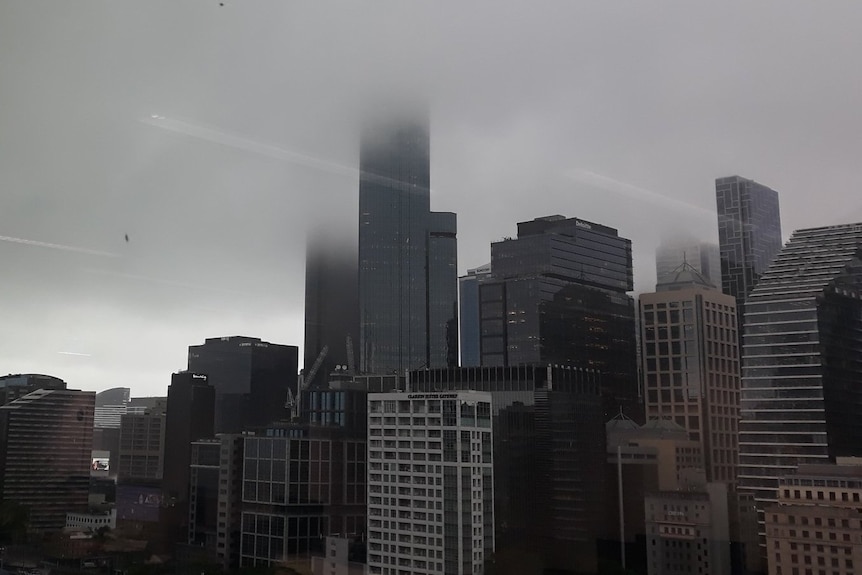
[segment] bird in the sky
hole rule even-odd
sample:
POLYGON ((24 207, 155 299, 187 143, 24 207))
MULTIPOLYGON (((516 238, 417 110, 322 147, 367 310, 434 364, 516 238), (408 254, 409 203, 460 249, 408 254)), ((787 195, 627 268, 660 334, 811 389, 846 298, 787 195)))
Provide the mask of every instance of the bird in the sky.
POLYGON ((125 240, 127 244, 129 242, 129 238, 128 234, 125 234, 125 240))

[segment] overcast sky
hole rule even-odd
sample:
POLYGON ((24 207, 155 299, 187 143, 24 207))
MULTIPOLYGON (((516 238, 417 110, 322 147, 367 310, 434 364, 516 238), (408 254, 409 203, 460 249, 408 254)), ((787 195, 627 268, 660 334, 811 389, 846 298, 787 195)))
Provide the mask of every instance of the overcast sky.
POLYGON ((654 249, 663 236, 688 233, 715 240, 714 178, 739 173, 780 191, 783 230, 862 220, 862 112, 862 4, 855 2, 481 2, 353 1, 341 3, 250 0, 42 1, 0 1, 0 373, 37 372, 57 375, 81 390, 130 385, 135 395, 164 394, 172 372, 185 368, 187 346, 221 335, 247 335, 302 346, 305 233, 310 226, 353 230, 357 206, 357 119, 364 106, 383 101, 426 99, 431 109, 432 209, 459 213, 459 270, 488 262, 490 242, 516 233, 516 222, 556 212, 611 225, 633 241, 637 292, 654 288, 654 249))

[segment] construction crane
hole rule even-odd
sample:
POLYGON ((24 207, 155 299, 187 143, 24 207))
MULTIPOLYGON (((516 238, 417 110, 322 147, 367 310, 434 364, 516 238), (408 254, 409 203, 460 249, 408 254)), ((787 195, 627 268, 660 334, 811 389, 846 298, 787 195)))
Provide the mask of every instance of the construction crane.
POLYGON ((324 345, 312 366, 309 370, 307 375, 300 372, 298 379, 298 387, 296 397, 293 393, 292 390, 288 389, 288 395, 285 407, 290 410, 292 419, 299 417, 299 406, 302 393, 309 387, 320 368, 324 360, 328 353, 329 349, 328 345, 324 345))

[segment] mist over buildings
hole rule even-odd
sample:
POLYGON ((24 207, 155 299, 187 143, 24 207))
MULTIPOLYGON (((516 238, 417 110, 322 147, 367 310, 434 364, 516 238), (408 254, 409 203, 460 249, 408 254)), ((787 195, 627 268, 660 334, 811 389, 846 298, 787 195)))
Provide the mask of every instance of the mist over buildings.
POLYGON ((356 234, 360 126, 366 121, 424 109, 430 119, 432 209, 457 212, 460 271, 488 262, 490 242, 514 235, 517 222, 556 212, 610 225, 633 242, 636 292, 653 287, 655 246, 676 232, 715 241, 714 178, 739 172, 781 191, 785 234, 798 227, 850 221, 862 217, 858 155, 862 118, 856 113, 862 82, 854 72, 861 43, 862 6, 844 1, 820 7, 800 2, 696 6, 681 2, 565 3, 479 2, 456 6, 422 3, 162 2, 140 3, 4 3, 0 9, 0 235, 73 249, 0 240, 3 265, 0 370, 47 372, 86 390, 129 384, 138 395, 163 393, 171 371, 184 367, 187 346, 212 336, 242 334, 280 343, 303 345, 306 237, 339 245, 356 234))

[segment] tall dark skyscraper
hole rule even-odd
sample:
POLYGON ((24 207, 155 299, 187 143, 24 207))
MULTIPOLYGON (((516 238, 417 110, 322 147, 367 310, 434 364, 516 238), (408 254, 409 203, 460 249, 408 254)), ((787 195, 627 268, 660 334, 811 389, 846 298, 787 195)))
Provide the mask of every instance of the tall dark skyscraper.
POLYGON ((602 373, 602 392, 606 421, 623 408, 632 419, 642 420, 643 412, 638 395, 637 356, 635 338, 635 310, 633 298, 626 293, 633 289, 631 240, 620 237, 615 229, 582 220, 560 216, 549 216, 518 224, 518 237, 491 244, 491 276, 479 283, 481 342, 481 361, 483 366, 545 365, 549 364, 585 367, 602 373))
POLYGON ((365 373, 386 374, 424 367, 444 367, 457 363, 457 292, 456 215, 449 213, 431 213, 430 208, 430 166, 428 129, 425 120, 391 120, 367 125, 363 131, 360 154, 359 225, 359 252, 360 370, 365 373))
POLYGON ((782 246, 778 192, 754 181, 737 176, 715 179, 722 283, 722 291, 736 298, 738 313, 741 319, 745 300, 782 246))
POLYGON ((166 496, 179 502, 187 501, 192 441, 214 437, 213 417, 216 394, 214 388, 208 383, 206 375, 186 371, 172 374, 168 392, 165 429, 163 485, 166 496))
POLYGON ((289 390, 297 394, 298 356, 298 347, 264 342, 257 338, 234 336, 235 337, 208 338, 203 345, 189 347, 188 370, 195 373, 206 374, 216 393, 215 433, 237 433, 255 428, 262 428, 276 421, 290 417, 289 411, 285 406, 289 390))
POLYGON ((359 340, 357 253, 356 238, 349 239, 338 237, 333 233, 309 235, 306 256, 304 369, 309 371, 323 349, 327 345, 328 351, 316 377, 323 379, 338 365, 348 365, 347 337, 350 336, 354 354, 356 344, 359 340))
POLYGON ((752 492, 757 505, 762 536, 764 507, 776 503, 779 478, 792 473, 797 465, 834 462, 838 456, 862 456, 862 392, 862 250, 862 224, 847 224, 796 231, 764 274, 748 298, 745 309, 741 402, 739 488, 752 492))

